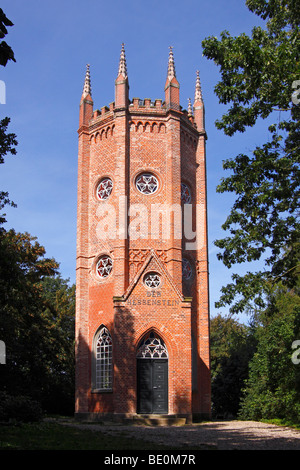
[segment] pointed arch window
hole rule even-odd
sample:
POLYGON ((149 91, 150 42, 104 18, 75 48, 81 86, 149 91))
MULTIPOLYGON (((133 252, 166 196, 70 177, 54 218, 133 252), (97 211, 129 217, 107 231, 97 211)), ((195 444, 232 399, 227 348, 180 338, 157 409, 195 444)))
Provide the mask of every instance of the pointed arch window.
POLYGON ((191 191, 189 187, 189 186, 184 183, 181 183, 181 201, 185 204, 190 204, 191 202, 191 191))
POLYGON ((112 351, 112 339, 109 330, 104 326, 102 326, 95 335, 94 340, 94 348, 93 381, 93 389, 100 391, 111 391, 113 382, 113 374, 112 351))
POLYGON ((139 345, 137 353, 137 358, 142 359, 164 359, 168 358, 168 352, 166 346, 161 338, 152 331, 147 335, 143 339, 139 345))
POLYGON ((182 261, 182 275, 185 281, 186 280, 191 280, 193 275, 193 271, 192 266, 190 262, 187 258, 183 258, 182 261))

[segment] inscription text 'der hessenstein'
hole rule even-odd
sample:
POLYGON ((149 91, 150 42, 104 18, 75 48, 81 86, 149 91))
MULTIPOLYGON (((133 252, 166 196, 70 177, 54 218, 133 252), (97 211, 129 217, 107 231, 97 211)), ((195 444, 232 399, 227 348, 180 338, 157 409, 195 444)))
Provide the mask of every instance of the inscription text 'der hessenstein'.
POLYGON ((161 293, 160 291, 156 291, 154 292, 148 292, 146 293, 146 297, 140 298, 142 297, 136 297, 127 299, 126 301, 126 305, 134 306, 143 305, 153 305, 171 307, 179 305, 180 301, 176 299, 169 299, 161 298, 161 293))

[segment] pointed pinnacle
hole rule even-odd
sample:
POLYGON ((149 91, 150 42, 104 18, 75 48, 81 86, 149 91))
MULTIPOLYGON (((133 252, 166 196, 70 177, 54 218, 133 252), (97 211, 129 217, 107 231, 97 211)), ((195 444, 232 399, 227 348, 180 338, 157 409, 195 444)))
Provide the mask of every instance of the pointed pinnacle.
POLYGON ((83 91, 83 96, 85 97, 89 94, 91 97, 91 89, 90 72, 90 66, 88 63, 86 66, 86 71, 84 84, 83 91))
POLYGON ((198 101, 202 101, 202 93, 200 80, 199 71, 197 71, 196 83, 195 92, 195 98, 194 102, 198 101))
POLYGON ((127 78, 127 69, 125 52, 124 43, 122 43, 122 47, 120 57, 119 66, 118 75, 122 74, 125 77, 123 78, 127 78))
POLYGON ((170 80, 175 77, 176 77, 175 66, 173 52, 173 47, 171 46, 168 48, 170 49, 168 63, 168 71, 167 75, 169 80, 170 80))
POLYGON ((188 116, 192 116, 193 113, 192 110, 191 98, 189 98, 188 101, 188 116))

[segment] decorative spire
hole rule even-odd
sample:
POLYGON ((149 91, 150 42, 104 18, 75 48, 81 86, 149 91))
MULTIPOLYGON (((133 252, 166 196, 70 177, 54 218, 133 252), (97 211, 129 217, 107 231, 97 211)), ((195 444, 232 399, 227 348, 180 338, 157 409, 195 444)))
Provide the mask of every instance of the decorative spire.
POLYGON ((122 74, 125 77, 123 78, 127 78, 127 69, 125 53, 124 43, 122 43, 122 47, 120 57, 119 68, 118 75, 122 74))
POLYGON ((174 60, 173 51, 173 47, 171 46, 169 47, 170 51, 169 54, 168 67, 168 71, 167 75, 169 80, 172 80, 172 78, 176 77, 175 67, 174 60))
POLYGON ((196 83, 195 92, 195 98, 194 102, 198 101, 202 101, 202 93, 200 80, 199 71, 197 71, 196 83))
POLYGON ((191 98, 189 98, 188 101, 188 116, 192 116, 193 113, 192 110, 191 98))
POLYGON ((86 71, 84 84, 83 91, 83 97, 85 97, 88 95, 92 96, 91 95, 91 89, 90 72, 90 66, 88 63, 86 66, 86 71))

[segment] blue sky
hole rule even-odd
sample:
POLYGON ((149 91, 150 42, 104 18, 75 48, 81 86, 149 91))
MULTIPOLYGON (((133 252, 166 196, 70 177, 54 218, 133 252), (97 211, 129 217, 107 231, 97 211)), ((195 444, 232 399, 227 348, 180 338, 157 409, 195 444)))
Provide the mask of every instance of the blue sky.
MULTIPOLYGON (((180 84, 181 105, 186 108, 190 96, 193 100, 197 68, 200 74, 206 111, 208 206, 211 316, 215 315, 214 301, 218 300, 220 287, 230 281, 230 273, 216 258, 214 240, 223 236, 221 228, 233 200, 232 196, 216 194, 215 189, 222 176, 226 176, 222 169, 222 160, 250 150, 264 138, 265 128, 258 127, 231 139, 215 128, 215 120, 221 117, 224 110, 214 93, 214 87, 219 79, 219 69, 202 55, 201 41, 208 36, 218 36, 225 29, 235 36, 243 32, 250 34, 253 25, 261 24, 259 19, 247 9, 243 0, 214 0, 210 2, 198 0, 155 0, 143 1, 61 0, 42 1, 32 0, 2 0, 1 7, 9 19, 14 23, 5 39, 14 50, 16 62, 0 68, 0 79, 6 83, 6 104, 0 104, 0 117, 9 116, 12 120, 8 131, 16 133, 18 142, 17 156, 8 156, 0 172, 0 188, 9 192, 11 199, 18 205, 16 209, 7 208, 7 227, 34 235, 46 249, 46 254, 59 262, 62 277, 75 282, 77 188, 77 135, 79 103, 83 85, 86 64, 90 63, 93 100, 95 109, 114 101, 114 87, 122 41, 125 46, 131 98, 164 98, 164 86, 166 77, 169 46, 173 46, 177 77, 180 84)), ((236 269, 243 273, 243 266, 236 269)))

